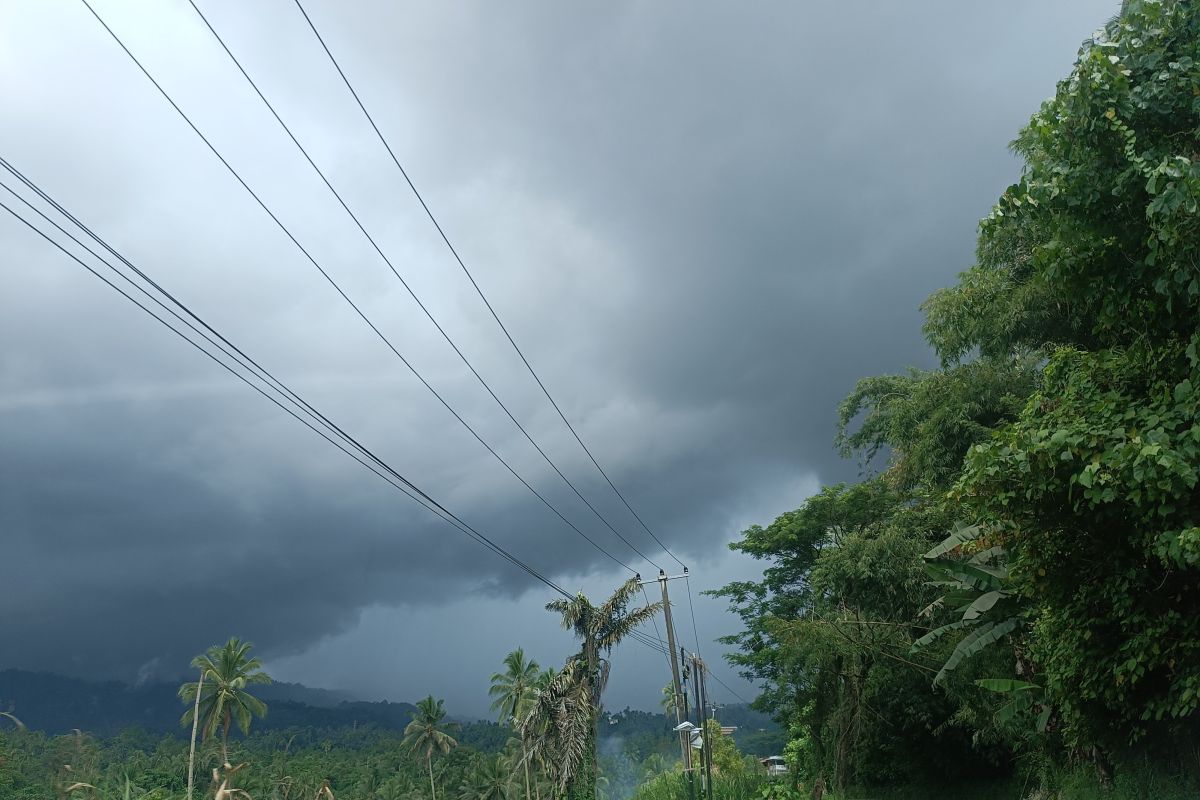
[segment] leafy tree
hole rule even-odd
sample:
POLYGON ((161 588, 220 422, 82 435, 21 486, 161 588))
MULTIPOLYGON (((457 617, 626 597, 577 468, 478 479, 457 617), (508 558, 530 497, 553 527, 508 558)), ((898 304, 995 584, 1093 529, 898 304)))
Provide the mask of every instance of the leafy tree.
POLYGON ((649 782, 660 775, 669 771, 679 764, 678 760, 672 761, 660 753, 652 753, 645 761, 642 766, 642 783, 649 782))
POLYGON ((437 800, 435 779, 432 764, 432 758, 435 752, 445 755, 457 746, 457 742, 449 733, 460 728, 457 723, 445 722, 446 713, 443 707, 443 701, 428 696, 417 703, 417 710, 412 720, 405 729, 403 741, 404 746, 414 753, 423 753, 429 775, 431 794, 431 800, 437 800))
POLYGON ((713 593, 728 599, 743 621, 744 631, 725 640, 739 648, 729 659, 764 686, 756 704, 793 728, 795 738, 802 741, 803 779, 828 782, 839 790, 854 782, 902 782, 927 771, 949 776, 970 769, 990 769, 990 757, 973 752, 972 732, 965 724, 943 725, 982 693, 965 675, 951 682, 946 691, 931 686, 941 653, 910 655, 911 644, 926 632, 919 612, 937 598, 922 567, 921 554, 933 544, 932 534, 949 523, 949 514, 937 504, 907 490, 898 490, 885 476, 850 486, 828 487, 766 528, 753 526, 732 547, 767 561, 762 582, 735 582, 713 593))
MULTIPOLYGON (((1048 748, 1061 741, 1078 753, 1157 741, 1184 750, 1195 736, 1200 699, 1200 441, 1200 185, 1200 16, 1188 1, 1147 0, 1124 2, 1121 13, 1081 47, 1074 70, 1021 133, 1013 147, 1026 161, 1020 181, 1006 191, 981 228, 977 264, 925 303, 925 334, 943 361, 940 369, 863 380, 840 409, 839 446, 873 464, 877 455, 888 455, 882 481, 906 508, 941 512, 945 530, 960 520, 980 525, 981 537, 930 554, 928 568, 946 593, 929 613, 957 616, 921 638, 925 655, 943 661, 938 676, 950 695, 966 690, 950 676, 972 660, 991 659, 976 687, 1003 696, 1000 717, 1035 710, 1048 748), (990 640, 1010 644, 1007 668, 984 643, 990 640)), ((780 518, 770 536, 752 528, 741 545, 774 561, 761 583, 732 584, 723 591, 748 622, 737 659, 744 669, 767 682, 763 705, 823 718, 822 693, 802 690, 828 671, 846 675, 848 653, 808 631, 808 652, 833 660, 818 664, 785 641, 801 616, 840 596, 809 584, 827 555, 803 526, 832 504, 825 495, 804 513, 780 518)), ((966 698, 949 722, 974 727, 977 742, 997 733, 972 713, 984 701, 966 698)), ((817 752, 824 744, 814 729, 809 744, 817 752)))
POLYGON ((1200 18, 1191 2, 1133 2, 1081 49, 1073 72, 1022 131, 1014 147, 1026 162, 1020 181, 1007 190, 981 228, 981 264, 931 301, 930 329, 945 358, 954 360, 978 351, 1030 351, 1045 359, 1039 386, 1010 425, 972 447, 953 499, 1004 539, 1016 589, 1031 605, 1029 653, 1068 743, 1081 748, 1101 743, 1111 751, 1147 737, 1178 742, 1192 730, 1200 698, 1200 500, 1197 487, 1200 464, 1200 270, 1200 143, 1200 18))
POLYGON ((261 661, 248 655, 253 645, 234 636, 224 645, 211 647, 206 653, 193 659, 192 666, 202 672, 203 686, 200 681, 184 683, 178 691, 179 699, 190 705, 181 718, 181 725, 190 725, 195 717, 198 692, 199 729, 204 740, 220 731, 222 763, 228 766, 228 737, 232 726, 235 722, 244 735, 248 735, 253 717, 264 717, 268 706, 248 691, 248 687, 255 684, 269 684, 272 680, 262 669, 261 661))
POLYGON ((706 745, 711 748, 712 768, 715 775, 738 775, 744 773, 746 769, 746 760, 731 737, 724 735, 721 731, 720 723, 708 718, 703 725, 703 734, 706 745))

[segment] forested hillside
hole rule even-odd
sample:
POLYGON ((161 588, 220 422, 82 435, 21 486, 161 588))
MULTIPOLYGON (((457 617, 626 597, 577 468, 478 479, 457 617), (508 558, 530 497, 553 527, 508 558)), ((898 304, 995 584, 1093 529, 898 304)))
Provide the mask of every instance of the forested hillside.
MULTIPOLYGON (((180 731, 179 718, 182 713, 177 684, 151 683, 133 686, 117 682, 91 682, 52 674, 17 670, 1 670, 0 675, 0 710, 12 710, 29 728, 57 735, 81 729, 95 735, 109 736, 131 727, 154 733, 176 733, 180 731)), ((340 701, 337 693, 291 684, 274 684, 255 688, 255 694, 270 703, 271 714, 260 723, 267 729, 307 726, 322 728, 372 726, 400 731, 410 720, 415 707, 407 703, 340 701)))
MULTIPOLYGON (((134 687, 114 682, 95 683, 44 673, 0 670, 0 708, 20 711, 0 720, 0 798, 41 798, 77 783, 152 797, 180 794, 186 772, 188 726, 179 724, 183 709, 176 686, 157 684, 134 687)), ((310 792, 324 785, 353 796, 383 799, 410 797, 424 787, 423 765, 404 736, 420 709, 408 703, 342 701, 330 708, 287 699, 273 699, 250 735, 228 742, 231 762, 253 764, 239 775, 239 784, 254 795, 287 797, 290 791, 310 792)), ((626 709, 601 715, 597 731, 602 788, 607 797, 628 796, 641 781, 669 770, 678 758, 678 741, 665 714, 626 709)), ((510 787, 508 770, 516 754, 512 728, 489 720, 454 724, 454 746, 436 766, 437 778, 453 789, 488 777, 510 787)), ((767 715, 737 704, 721 708, 722 723, 739 728, 732 740, 752 753, 768 754, 782 748, 783 734, 767 715)), ((336 699, 337 694, 292 684, 255 686, 254 695, 266 698, 305 697, 321 701, 336 699)), ((200 763, 220 765, 220 736, 213 735, 201 746, 200 763)))

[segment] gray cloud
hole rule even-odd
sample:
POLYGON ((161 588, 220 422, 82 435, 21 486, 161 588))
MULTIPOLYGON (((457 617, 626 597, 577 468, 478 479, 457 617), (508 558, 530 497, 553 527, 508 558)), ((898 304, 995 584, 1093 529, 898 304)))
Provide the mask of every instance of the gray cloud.
MULTIPOLYGON (((971 262, 975 223, 1018 170, 1005 146, 1104 15, 1090 3, 978 5, 944 1, 919 5, 814 3, 755 8, 634 2, 607 5, 311 3, 310 10, 496 307, 587 441, 656 532, 696 569, 699 590, 755 569, 722 549, 741 527, 795 506, 820 483, 855 476, 831 449, 835 405, 858 377, 930 362, 920 334, 919 302, 971 262)), ((284 675, 404 699, 437 689, 482 712, 481 685, 505 650, 524 642, 556 661, 571 645, 543 611, 541 589, 406 500, 184 346, 10 219, 0 220, 0 513, 6 580, 0 587, 0 637, 15 665, 134 678, 146 663, 168 672, 204 646, 234 632, 251 637, 284 675)), ((8 120, 0 151, 232 338, 468 521, 564 583, 602 593, 622 572, 563 527, 473 441, 355 318, 160 100, 79 3, 3 3, 0 55, 8 120)), ((325 265, 464 415, 553 501, 622 560, 635 558, 587 513, 492 404, 341 213, 184 4, 131 6, 111 0, 96 7, 325 265)), ((569 475, 639 546, 650 547, 541 397, 379 149, 289 3, 213 2, 201 4, 450 334, 569 475)), ((614 704, 652 705, 663 676, 629 647, 631 676, 614 684, 614 704)), ((701 617, 703 646, 735 624, 707 599, 701 617)))

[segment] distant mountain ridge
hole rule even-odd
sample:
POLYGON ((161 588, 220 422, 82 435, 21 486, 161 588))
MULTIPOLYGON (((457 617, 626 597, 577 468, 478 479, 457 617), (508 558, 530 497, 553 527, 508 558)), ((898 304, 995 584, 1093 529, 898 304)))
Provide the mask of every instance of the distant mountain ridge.
MULTIPOLYGON (((178 684, 157 682, 131 685, 113 681, 95 682, 43 672, 9 669, 0 671, 0 710, 10 711, 31 729, 59 735, 76 728, 100 735, 110 735, 126 728, 137 727, 150 732, 174 733, 182 730, 179 721, 185 709, 177 696, 178 684)), ((286 683, 254 687, 254 693, 270 705, 267 718, 256 722, 256 728, 263 730, 299 726, 330 728, 370 725, 400 731, 410 720, 415 707, 407 703, 353 701, 347 693, 286 683)))
MULTIPOLYGON (((95 682, 48 673, 6 668, 0 671, 0 711, 12 712, 30 729, 58 736, 77 729, 105 738, 134 727, 150 733, 185 736, 187 732, 179 722, 185 708, 177 695, 178 683, 155 682, 132 685, 114 681, 95 682)), ((252 687, 254 693, 269 704, 268 716, 253 723, 257 732, 292 728, 329 729, 370 727, 399 732, 409 723, 416 709, 411 703, 353 701, 346 693, 286 683, 252 687)), ((718 715, 722 724, 739 727, 733 737, 745 751, 763 756, 781 751, 785 735, 770 718, 741 704, 722 707, 718 715)), ((616 713, 606 712, 600 731, 601 738, 639 738, 647 755, 663 741, 675 740, 670 731, 674 721, 659 713, 627 709, 616 713)), ((489 753, 501 750, 511 732, 492 721, 470 721, 460 716, 463 726, 457 737, 460 743, 489 753)))

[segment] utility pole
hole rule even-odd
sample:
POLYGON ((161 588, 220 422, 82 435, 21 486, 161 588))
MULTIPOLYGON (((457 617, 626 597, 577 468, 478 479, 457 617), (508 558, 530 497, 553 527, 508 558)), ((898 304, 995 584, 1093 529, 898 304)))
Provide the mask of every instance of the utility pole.
MULTIPOLYGON (((712 765, 712 744, 707 735, 704 741, 705 745, 704 752, 703 750, 707 800, 713 800, 712 765)), ((700 695, 701 718, 705 718, 705 709, 708 704, 706 679, 707 671, 705 663, 697 657, 697 662, 699 674, 698 684, 700 695)), ((714 720, 713 727, 719 732, 719 724, 714 720)))
MULTIPOLYGON (((675 637, 668 591, 668 579, 664 570, 660 569, 658 578, 663 600, 663 607, 670 657, 674 690, 677 724, 685 722, 685 698, 681 681, 678 654, 675 643, 675 637)), ((679 731, 683 766, 688 778, 690 800, 695 799, 694 776, 691 770, 690 736, 688 731, 679 731)))
MULTIPOLYGON (((702 681, 702 666, 698 657, 693 655, 691 659, 691 671, 693 678, 694 707, 697 711, 700 723, 701 748, 699 756, 701 765, 706 763, 705 755, 710 748, 710 740, 709 733, 706 727, 705 716, 702 703, 701 687, 702 681)), ((703 775, 701 781, 701 790, 707 796, 707 790, 703 775)))

